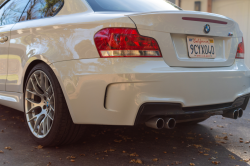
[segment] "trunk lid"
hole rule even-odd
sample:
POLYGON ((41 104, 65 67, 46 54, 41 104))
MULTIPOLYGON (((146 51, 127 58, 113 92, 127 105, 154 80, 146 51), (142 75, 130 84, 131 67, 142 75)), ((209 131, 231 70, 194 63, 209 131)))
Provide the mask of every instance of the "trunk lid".
POLYGON ((132 14, 128 15, 135 23, 140 34, 144 36, 148 36, 156 39, 159 45, 162 52, 163 57, 165 61, 169 66, 188 67, 210 67, 229 66, 234 63, 238 45, 242 40, 243 35, 239 28, 238 24, 233 21, 233 20, 223 16, 215 14, 199 12, 183 11, 167 11, 163 12, 156 12, 146 13, 132 14), (189 58, 188 46, 187 37, 191 37, 199 37, 212 38, 214 42, 216 57, 211 59, 205 58, 189 58), (210 27, 210 32, 205 34, 204 28, 207 23, 210 27))

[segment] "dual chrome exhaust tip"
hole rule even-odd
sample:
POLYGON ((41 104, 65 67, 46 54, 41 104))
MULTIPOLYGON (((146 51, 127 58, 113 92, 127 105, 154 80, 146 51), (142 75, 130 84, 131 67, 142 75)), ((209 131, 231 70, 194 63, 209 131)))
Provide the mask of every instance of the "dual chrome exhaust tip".
POLYGON ((166 119, 160 118, 154 118, 152 119, 151 119, 146 122, 145 123, 146 126, 156 129, 161 129, 165 128, 170 129, 174 129, 176 125, 176 123, 175 119, 171 118, 164 118, 166 119))
MULTIPOLYGON (((153 118, 145 122, 145 125, 151 128, 157 129, 161 129, 165 128, 170 129, 174 129, 176 125, 176 120, 173 118, 153 118)), ((241 118, 243 115, 243 109, 241 108, 238 109, 226 112, 221 116, 229 118, 234 119, 241 118)))
POLYGON ((243 109, 240 108, 238 111, 238 116, 240 119, 243 115, 243 109))
POLYGON ((233 119, 237 119, 242 117, 243 115, 243 109, 241 108, 231 111, 229 111, 224 114, 223 113, 223 117, 225 117, 233 119))

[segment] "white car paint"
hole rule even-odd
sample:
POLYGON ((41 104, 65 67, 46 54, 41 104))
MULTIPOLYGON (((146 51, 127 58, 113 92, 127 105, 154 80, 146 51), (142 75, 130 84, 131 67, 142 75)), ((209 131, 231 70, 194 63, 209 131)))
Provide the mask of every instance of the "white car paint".
POLYGON ((87 59, 58 62, 53 64, 53 68, 60 81, 65 94, 71 115, 75 123, 80 124, 96 124, 119 125, 133 125, 140 106, 147 102, 158 102, 181 103, 183 107, 207 105, 233 102, 236 98, 244 95, 250 93, 250 84, 249 80, 250 72, 245 66, 243 60, 236 60, 234 64, 228 67, 208 68, 190 68, 172 67, 168 66, 162 58, 122 58, 102 59, 99 58, 95 59, 87 59), (107 97, 105 101, 105 94, 107 97))
POLYGON ((162 12, 146 13, 130 15, 129 16, 136 24, 137 27, 140 34, 144 36, 148 36, 152 37, 157 40, 160 46, 164 59, 167 64, 171 66, 192 67, 208 67, 229 66, 234 63, 235 55, 237 49, 238 43, 242 41, 242 34, 237 23, 230 19, 220 15, 199 12, 185 11, 171 11, 167 12, 162 12), (204 59, 189 58, 188 56, 186 40, 188 35, 195 35, 214 37, 217 47, 215 51, 221 53, 214 59, 204 59), (202 18, 209 19, 214 19, 227 22, 227 25, 216 24, 214 23, 209 23, 211 26, 211 31, 208 35, 204 33, 203 28, 206 22, 190 21, 182 20, 182 17, 202 18), (234 33, 233 37, 228 36, 229 32, 234 33))
POLYGON ((244 60, 235 60, 237 46, 242 40, 242 34, 237 24, 232 20, 222 16, 205 13, 185 12, 187 11, 169 12, 141 13, 142 14, 94 12, 84 0, 65 0, 64 8, 54 17, 16 23, 11 30, 8 60, 8 70, 5 88, 1 86, 0 103, 24 112, 23 99, 23 91, 25 80, 25 76, 28 71, 30 64, 39 60, 44 62, 50 66, 56 75, 64 94, 74 123, 79 124, 130 125, 134 124, 139 107, 145 102, 166 102, 181 103, 183 107, 209 105, 229 102, 233 102, 238 97, 250 93, 249 70, 244 64, 244 60), (100 30, 108 27, 116 27, 137 28, 141 35, 152 37, 157 40, 163 55, 163 58, 100 58, 94 42, 94 34, 100 30), (187 34, 207 36, 213 36, 216 42, 221 47, 217 51, 218 57, 214 59, 190 59, 184 51, 186 48, 183 43, 187 34), (224 27, 211 23, 212 29, 211 34, 207 35, 203 33, 204 22, 192 22, 178 21, 184 15, 227 21, 228 25, 224 27), (227 37, 228 31, 234 33, 234 37, 227 37))

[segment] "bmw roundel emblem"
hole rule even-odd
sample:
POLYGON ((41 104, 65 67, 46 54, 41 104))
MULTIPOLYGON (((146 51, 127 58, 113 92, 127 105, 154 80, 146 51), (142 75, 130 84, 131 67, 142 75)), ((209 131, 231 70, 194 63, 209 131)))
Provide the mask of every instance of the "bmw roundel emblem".
POLYGON ((211 29, 209 24, 206 24, 204 27, 204 31, 207 35, 210 31, 210 29, 211 29))

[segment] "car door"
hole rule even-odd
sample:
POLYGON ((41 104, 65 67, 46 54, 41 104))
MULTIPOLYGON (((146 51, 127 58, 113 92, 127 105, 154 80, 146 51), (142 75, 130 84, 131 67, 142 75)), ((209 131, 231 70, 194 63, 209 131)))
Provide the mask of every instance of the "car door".
POLYGON ((21 16, 23 12, 29 1, 30 0, 9 0, 5 1, 0 10, 0 17, 1 15, 0 24, 0 91, 6 91, 6 82, 7 78, 10 81, 16 80, 16 75, 13 75, 13 68, 8 68, 11 66, 15 66, 15 71, 16 73, 18 69, 16 65, 17 65, 16 61, 21 61, 20 57, 16 56, 17 55, 19 50, 15 48, 11 49, 10 47, 11 39, 11 30, 16 23, 19 22, 21 16))
POLYGON ((8 11, 8 7, 9 7, 11 2, 9 1, 3 4, 0 10, 0 91, 5 91, 5 86, 7 75, 7 70, 8 56, 8 52, 10 35, 10 31, 13 26, 13 24, 6 25, 5 23, 5 19, 7 15, 8 11))
POLYGON ((9 48, 8 75, 6 85, 6 91, 11 92, 22 92, 23 89, 22 84, 24 69, 27 62, 29 58, 39 56, 39 57, 44 54, 48 54, 46 51, 50 50, 49 47, 53 47, 53 45, 47 41, 51 36, 46 35, 46 31, 53 29, 55 33, 57 32, 56 27, 48 20, 46 18, 54 16, 60 9, 63 4, 63 0, 50 1, 46 0, 30 0, 19 21, 11 30, 11 40, 9 48))

